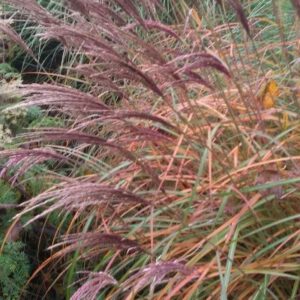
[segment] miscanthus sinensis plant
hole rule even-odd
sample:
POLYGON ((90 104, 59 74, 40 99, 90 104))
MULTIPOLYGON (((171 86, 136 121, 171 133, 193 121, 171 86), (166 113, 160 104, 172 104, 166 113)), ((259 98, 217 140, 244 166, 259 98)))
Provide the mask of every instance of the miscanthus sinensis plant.
MULTIPOLYGON (((14 140, 21 146, 0 152, 3 163, 1 176, 11 176, 11 183, 21 185, 26 172, 39 163, 49 163, 49 170, 43 178, 54 183, 36 196, 20 204, 23 210, 15 216, 15 222, 25 214, 30 214, 29 225, 41 219, 46 222, 54 215, 60 219, 49 252, 49 257, 32 276, 52 265, 61 272, 51 285, 63 279, 67 298, 82 299, 296 299, 299 294, 300 273, 299 252, 300 213, 299 204, 300 160, 299 85, 299 1, 236 1, 151 1, 115 0, 111 1, 79 0, 65 1, 67 17, 55 17, 32 0, 8 0, 9 4, 28 16, 42 28, 39 38, 59 41, 75 58, 68 67, 69 86, 63 83, 22 85, 21 90, 24 100, 18 107, 39 106, 63 120, 64 126, 32 129, 14 140)), ((17 44, 23 45, 11 29, 5 28, 17 44)))

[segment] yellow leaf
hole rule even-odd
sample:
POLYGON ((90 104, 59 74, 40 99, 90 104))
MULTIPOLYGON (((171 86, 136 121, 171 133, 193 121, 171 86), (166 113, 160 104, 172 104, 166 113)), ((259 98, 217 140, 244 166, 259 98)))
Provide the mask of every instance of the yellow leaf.
POLYGON ((263 91, 261 99, 262 100, 262 104, 264 109, 268 109, 273 107, 275 106, 276 98, 277 97, 279 96, 279 88, 277 84, 274 80, 270 80, 267 84, 263 91))
POLYGON ((275 102, 274 98, 270 93, 266 93, 263 98, 262 101, 263 107, 264 109, 268 109, 273 107, 275 106, 275 102))
POLYGON ((275 97, 279 96, 279 88, 277 84, 274 80, 270 80, 267 84, 265 90, 265 92, 270 93, 271 96, 275 97))
POLYGON ((289 116, 287 112, 284 112, 282 118, 282 123, 283 129, 287 129, 289 126, 289 116))

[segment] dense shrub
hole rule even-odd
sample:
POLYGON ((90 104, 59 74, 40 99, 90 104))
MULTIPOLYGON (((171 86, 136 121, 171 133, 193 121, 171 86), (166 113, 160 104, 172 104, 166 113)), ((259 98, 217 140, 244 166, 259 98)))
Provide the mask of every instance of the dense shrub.
POLYGON ((10 242, 5 245, 0 258, 0 299, 11 300, 19 300, 21 295, 22 289, 29 277, 29 261, 26 255, 23 251, 24 245, 20 242, 10 242))
MULTIPOLYGON (((17 224, 8 236, 9 242, 4 247, 0 256, 0 299, 11 300, 19 300, 22 289, 29 278, 29 273, 30 269, 28 257, 23 251, 24 245, 21 241, 17 241, 20 239, 20 226, 17 224)), ((0 183, 0 229, 0 243, 2 244, 6 231, 12 218, 16 212, 14 209, 20 198, 20 194, 18 191, 14 190, 7 184, 1 180, 0 183)))

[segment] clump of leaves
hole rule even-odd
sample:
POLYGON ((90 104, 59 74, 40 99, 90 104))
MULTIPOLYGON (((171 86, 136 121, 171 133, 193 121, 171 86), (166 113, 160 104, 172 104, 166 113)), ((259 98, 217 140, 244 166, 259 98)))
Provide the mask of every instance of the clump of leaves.
MULTIPOLYGON (((36 123, 42 124, 42 118, 44 114, 40 108, 36 106, 32 106, 28 108, 20 107, 15 109, 11 109, 7 103, 11 103, 20 102, 21 98, 19 93, 18 86, 22 83, 21 75, 14 70, 9 64, 0 64, 0 98, 1 102, 0 109, 0 147, 5 148, 12 143, 12 138, 17 134, 23 131, 25 127, 34 127, 36 123)), ((51 122, 56 125, 60 122, 55 123, 52 119, 56 119, 49 117, 45 116, 45 123, 49 125, 51 122)))
POLYGON ((19 78, 20 76, 20 75, 17 71, 17 70, 13 68, 10 64, 6 63, 1 63, 0 66, 0 79, 1 81, 5 80, 6 81, 15 80, 19 78))
POLYGON ((10 129, 3 126, 5 125, 1 124, 0 125, 0 147, 5 147, 6 144, 10 144, 12 141, 12 134, 10 129))
POLYGON ((1 247, 0 262, 0 298, 3 299, 15 300, 20 299, 21 292, 29 277, 30 271, 30 264, 27 255, 23 252, 24 244, 19 240, 20 238, 19 233, 21 229, 21 224, 16 224, 7 238, 9 240, 3 245, 3 240, 12 218, 16 213, 15 209, 16 209, 21 196, 19 192, 14 189, 2 180, 0 180, 0 229, 1 227, 0 236, 0 243, 1 247))
POLYGON ((4 237, 3 236, 4 233, 8 223, 15 213, 15 212, 10 210, 16 208, 21 197, 21 193, 11 187, 8 183, 6 183, 2 180, 0 180, 0 191, 1 189, 0 198, 0 209, 4 210, 8 209, 5 213, 1 213, 0 217, 1 219, 1 228, 3 228, 3 232, 0 233, 0 236, 4 237))
MULTIPOLYGON (((30 271, 30 266, 29 261, 26 255, 23 251, 24 245, 22 242, 10 242, 5 244, 5 245, 0 256, 0 298, 10 300, 16 300, 20 299, 22 291, 24 297, 24 293, 23 289, 29 277, 30 271)), ((2 243, 1 239, 0 241, 1 245, 2 243)))

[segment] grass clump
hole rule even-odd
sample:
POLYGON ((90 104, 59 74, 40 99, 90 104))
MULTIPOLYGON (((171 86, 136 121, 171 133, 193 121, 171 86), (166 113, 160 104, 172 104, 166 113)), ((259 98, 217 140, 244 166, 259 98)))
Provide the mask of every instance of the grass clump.
POLYGON ((13 171, 12 182, 23 182, 38 164, 47 163, 44 173, 50 184, 36 191, 33 197, 22 203, 23 210, 15 216, 16 220, 29 213, 28 224, 55 218, 56 228, 48 257, 32 276, 46 270, 56 276, 48 287, 49 292, 57 284, 64 285, 66 299, 228 299, 295 299, 299 293, 299 190, 300 176, 299 153, 299 80, 295 74, 295 64, 299 55, 297 31, 297 1, 293 6, 287 2, 261 1, 196 1, 192 4, 184 1, 162 1, 113 1, 106 3, 89 0, 66 1, 64 18, 56 17, 33 1, 10 0, 9 2, 41 26, 40 38, 60 41, 73 57, 65 80, 54 83, 22 85, 20 89, 23 99, 15 108, 38 106, 50 117, 61 121, 20 133, 16 138, 21 147, 0 152, 0 156, 7 161, 4 167, 13 171), (167 17, 166 7, 172 7, 172 22, 167 17), (287 18, 287 12, 294 12, 287 18))

